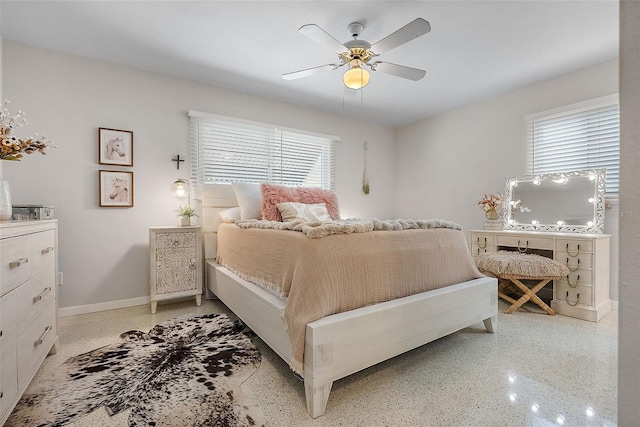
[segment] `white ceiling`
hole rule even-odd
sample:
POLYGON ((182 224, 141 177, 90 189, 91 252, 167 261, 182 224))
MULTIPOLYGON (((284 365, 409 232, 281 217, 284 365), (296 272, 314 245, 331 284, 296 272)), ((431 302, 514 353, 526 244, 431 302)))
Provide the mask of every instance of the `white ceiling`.
POLYGON ((167 74, 392 126, 399 126, 527 85, 618 57, 618 0, 488 1, 288 1, 13 1, 1 0, 1 31, 5 38, 167 74), (345 89, 341 80, 343 69, 292 81, 284 81, 280 74, 335 62, 336 54, 299 33, 298 27, 314 22, 343 43, 350 39, 346 26, 355 20, 366 25, 361 38, 373 43, 420 16, 431 23, 431 32, 380 56, 381 60, 427 70, 426 78, 416 82, 372 72, 371 82, 364 90, 356 92, 345 89))

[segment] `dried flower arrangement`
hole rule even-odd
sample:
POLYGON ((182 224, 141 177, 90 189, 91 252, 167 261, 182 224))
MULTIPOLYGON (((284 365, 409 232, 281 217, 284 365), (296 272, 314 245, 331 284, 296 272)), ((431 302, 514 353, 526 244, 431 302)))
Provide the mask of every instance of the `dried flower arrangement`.
POLYGON ((19 111, 14 115, 10 115, 8 108, 10 101, 6 100, 0 113, 0 160, 8 160, 19 161, 23 156, 23 154, 31 154, 35 152, 39 152, 44 155, 47 148, 59 148, 50 144, 46 137, 35 134, 31 137, 26 139, 20 139, 14 135, 14 130, 27 124, 25 112, 19 111))

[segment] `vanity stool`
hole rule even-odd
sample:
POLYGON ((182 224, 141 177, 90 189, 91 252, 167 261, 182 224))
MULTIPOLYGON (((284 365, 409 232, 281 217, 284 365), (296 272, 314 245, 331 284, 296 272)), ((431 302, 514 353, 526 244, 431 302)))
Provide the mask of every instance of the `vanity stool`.
POLYGON ((478 267, 483 273, 488 273, 499 279, 498 292, 499 297, 511 303, 511 306, 504 313, 511 314, 529 300, 538 305, 550 315, 555 315, 554 311, 536 295, 549 281, 566 277, 570 271, 567 266, 550 258, 537 255, 510 251, 499 251, 492 253, 483 253, 478 255, 475 260, 478 267), (515 288, 522 295, 516 300, 505 294, 508 289, 515 288), (531 288, 525 285, 521 280, 534 280, 538 282, 531 288))

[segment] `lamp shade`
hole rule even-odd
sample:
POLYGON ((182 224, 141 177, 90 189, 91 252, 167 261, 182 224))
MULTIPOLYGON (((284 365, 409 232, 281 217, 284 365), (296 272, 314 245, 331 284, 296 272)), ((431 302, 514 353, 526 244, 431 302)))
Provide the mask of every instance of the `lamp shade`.
POLYGON ((346 87, 356 90, 360 89, 364 87, 369 83, 370 77, 370 73, 366 70, 357 65, 352 67, 344 73, 343 77, 343 81, 346 87))
POLYGON ((178 179, 172 184, 171 189, 171 193, 174 197, 183 198, 187 197, 189 194, 189 185, 188 181, 182 179, 178 179))

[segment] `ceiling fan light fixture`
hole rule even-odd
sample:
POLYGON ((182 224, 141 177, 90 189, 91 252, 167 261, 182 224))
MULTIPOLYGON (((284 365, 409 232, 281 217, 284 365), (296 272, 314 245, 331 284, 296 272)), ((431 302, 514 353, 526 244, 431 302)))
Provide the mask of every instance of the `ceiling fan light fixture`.
POLYGON ((344 73, 343 78, 343 82, 346 87, 354 90, 358 90, 368 85, 370 78, 370 74, 367 70, 362 68, 359 63, 351 66, 349 70, 344 73))

